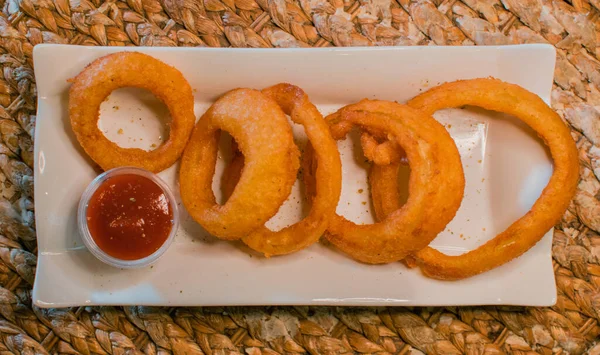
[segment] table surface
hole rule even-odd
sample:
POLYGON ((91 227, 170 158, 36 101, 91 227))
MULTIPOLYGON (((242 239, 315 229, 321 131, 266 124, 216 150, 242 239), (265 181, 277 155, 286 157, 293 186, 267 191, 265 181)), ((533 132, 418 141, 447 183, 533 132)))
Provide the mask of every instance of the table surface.
POLYGON ((600 0, 398 0, 328 1, 264 0, 135 0, 102 2, 95 0, 1 0, 0 31, 0 137, 0 350, 15 353, 122 354, 127 353, 286 354, 299 353, 326 354, 357 353, 393 354, 415 352, 438 354, 485 353, 600 354, 600 91, 600 0), (33 201, 33 145, 37 97, 32 65, 32 47, 41 43, 63 43, 98 46, 315 47, 379 45, 493 45, 548 42, 557 48, 557 60, 551 105, 569 125, 580 151, 581 181, 576 196, 554 233, 553 261, 558 291, 558 303, 551 308, 494 307, 392 308, 282 307, 212 308, 84 307, 64 309, 39 309, 31 306, 31 291, 36 265, 36 246, 33 201))

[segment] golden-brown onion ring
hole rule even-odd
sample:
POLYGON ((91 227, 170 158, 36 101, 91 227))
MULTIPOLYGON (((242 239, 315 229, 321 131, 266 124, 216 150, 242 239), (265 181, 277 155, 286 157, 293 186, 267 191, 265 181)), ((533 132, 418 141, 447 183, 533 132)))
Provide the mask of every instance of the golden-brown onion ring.
POLYGON ((284 113, 275 101, 258 91, 249 89, 236 89, 227 93, 217 100, 200 119, 193 130, 192 136, 183 154, 180 172, 180 189, 182 201, 190 215, 210 233, 222 239, 234 240, 242 238, 261 226, 275 214, 291 192, 299 168, 298 149, 294 143, 291 128, 284 113), (217 155, 219 135, 221 130, 227 131, 233 137, 247 161, 239 182, 225 204, 218 206, 212 188, 212 183, 217 155))
POLYGON ((368 132, 362 132, 360 140, 364 156, 370 161, 378 165, 387 165, 398 162, 407 163, 405 154, 402 148, 396 144, 393 140, 387 140, 380 142, 376 139, 374 135, 368 132))
MULTIPOLYGON (((397 144, 403 148, 412 167, 409 182, 410 194, 407 203, 382 221, 371 225, 358 225, 338 215, 334 216, 325 236, 335 246, 352 257, 362 262, 376 264, 398 261, 426 246, 445 226, 453 217, 461 202, 464 189, 464 178, 459 156, 455 144, 443 127, 431 117, 407 106, 385 101, 364 100, 359 103, 347 106, 326 118, 335 139, 343 139, 353 124, 371 132, 384 132, 397 144), (433 219, 431 215, 436 215, 439 219, 433 219)), ((312 179, 307 179, 306 184, 310 187, 312 179)))
MULTIPOLYGON (((314 143, 314 157, 316 162, 315 173, 315 185, 316 191, 312 199, 310 212, 304 219, 299 222, 275 232, 271 231, 264 225, 242 239, 245 244, 268 257, 292 253, 302 249, 316 242, 324 232, 331 218, 335 213, 341 191, 341 163, 336 143, 331 136, 327 125, 323 117, 317 109, 309 100, 308 96, 298 87, 288 84, 279 84, 262 90, 263 93, 277 102, 285 113, 289 115, 294 122, 303 126, 309 141, 314 143)), ((232 191, 244 166, 244 157, 240 154, 236 154, 226 169, 226 175, 223 188, 226 196, 232 191)))
MULTIPOLYGON (((449 256, 431 248, 426 248, 415 254, 415 260, 426 276, 447 280, 463 279, 489 270, 508 262, 524 253, 539 241, 555 224, 562 216, 576 190, 579 170, 576 146, 567 127, 556 113, 536 95, 516 85, 507 83, 494 79, 475 79, 447 83, 432 89, 410 100, 407 104, 428 114, 432 114, 440 109, 460 107, 467 105, 478 106, 489 110, 507 113, 518 118, 535 130, 548 146, 554 162, 554 170, 548 184, 529 212, 493 239, 476 249, 458 256, 449 256)), ((381 207, 378 215, 382 218, 399 207, 399 202, 391 193, 398 189, 396 176, 397 166, 376 166, 377 172, 371 178, 371 188, 379 193, 373 197, 381 207)))
POLYGON ((74 78, 69 81, 73 82, 69 92, 69 114, 72 128, 78 141, 86 153, 104 170, 122 166, 134 166, 156 172, 161 171, 171 166, 181 155, 190 136, 195 121, 192 89, 181 73, 176 69, 150 56, 136 52, 120 52, 101 57, 93 62, 74 78), (107 139, 98 127, 100 105, 113 91, 124 87, 134 87, 149 90, 168 107, 172 120, 168 139, 151 152, 136 148, 123 148, 107 139))

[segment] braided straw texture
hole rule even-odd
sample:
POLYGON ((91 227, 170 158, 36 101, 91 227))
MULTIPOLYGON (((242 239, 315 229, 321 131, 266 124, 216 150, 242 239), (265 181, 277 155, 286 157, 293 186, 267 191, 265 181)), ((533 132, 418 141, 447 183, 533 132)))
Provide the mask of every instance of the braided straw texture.
POLYGON ((600 0, 189 0, 53 0, 0 0, 0 279, 0 355, 11 353, 36 354, 215 354, 405 354, 412 353, 465 354, 600 354, 600 0), (314 47, 372 45, 486 45, 529 43, 552 43, 558 51, 552 100, 554 108, 571 128, 580 151, 581 181, 573 202, 555 231, 553 253, 559 303, 549 308, 486 307, 410 308, 327 308, 323 307, 203 308, 89 307, 43 310, 32 306, 30 293, 36 266, 36 245, 33 200, 33 140, 36 117, 36 89, 32 66, 32 47, 40 43, 65 43, 96 46, 314 47))

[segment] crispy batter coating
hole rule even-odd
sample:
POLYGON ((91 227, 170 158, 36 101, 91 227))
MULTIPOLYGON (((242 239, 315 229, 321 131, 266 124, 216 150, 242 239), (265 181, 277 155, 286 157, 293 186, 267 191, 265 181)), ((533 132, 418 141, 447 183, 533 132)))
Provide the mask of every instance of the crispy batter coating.
MULTIPOLYGON (((379 136, 386 135, 396 144, 403 148, 412 168, 409 180, 410 195, 406 204, 390 214, 381 222, 369 225, 358 225, 338 215, 334 216, 325 236, 332 244, 358 261, 374 264, 387 263, 397 261, 427 246, 454 216, 462 199, 464 188, 464 177, 459 155, 455 144, 444 128, 430 116, 404 105, 386 101, 364 100, 359 103, 347 106, 326 118, 335 139, 342 139, 354 125, 379 136)), ((311 186, 311 176, 307 174, 307 185, 311 186)), ((394 158, 399 161, 400 153, 394 158)))
POLYGON ((192 136, 183 154, 180 172, 180 190, 183 203, 192 217, 210 233, 222 239, 233 240, 243 238, 261 226, 273 216, 289 195, 295 180, 299 166, 298 149, 294 143, 291 128, 284 113, 275 101, 258 91, 250 89, 236 89, 227 93, 217 100, 200 119, 193 130, 192 136), (212 188, 212 183, 217 155, 220 130, 228 131, 237 143, 246 163, 239 181, 226 203, 222 205, 217 204, 212 188))
MULTIPOLYGON (((278 231, 274 232, 263 226, 242 239, 248 246, 268 257, 292 253, 302 249, 318 241, 327 227, 331 218, 335 213, 341 191, 341 163, 335 140, 331 136, 327 125, 323 117, 317 109, 309 100, 308 96, 298 87, 288 84, 279 84, 261 91, 276 101, 284 111, 296 123, 303 125, 309 141, 315 142, 315 184, 316 192, 311 201, 311 208, 309 214, 301 221, 278 231)), ((228 195, 232 192, 236 185, 244 165, 244 156, 237 152, 224 173, 223 186, 224 193, 228 195)))
POLYGON ((135 52, 119 52, 102 57, 94 61, 73 79, 69 94, 69 112, 71 125, 77 139, 84 150, 103 170, 124 166, 134 166, 154 172, 159 172, 173 165, 180 157, 186 145, 195 122, 194 109, 194 101, 191 87, 181 73, 176 69, 150 56, 135 52), (134 87, 149 90, 168 107, 172 118, 168 139, 151 152, 136 148, 122 148, 105 137, 98 127, 100 105, 113 91, 124 87, 134 87))
MULTIPOLYGON (((493 239, 476 249, 458 256, 449 256, 431 248, 426 248, 415 254, 414 260, 426 276, 439 279, 452 280, 467 278, 497 267, 523 254, 539 241, 555 224, 566 210, 575 192, 578 180, 579 169, 576 145, 571 136, 568 128, 554 111, 536 95, 516 85, 502 82, 496 79, 474 79, 447 83, 434 88, 410 100, 407 104, 427 114, 432 114, 441 109, 471 105, 509 114, 518 118, 534 129, 549 147, 554 163, 554 170, 548 184, 530 211, 493 239)), ((382 218, 399 208, 399 202, 395 193, 398 189, 396 176, 397 165, 375 166, 370 178, 372 190, 378 192, 372 195, 375 204, 381 207, 377 213, 378 217, 382 218)))

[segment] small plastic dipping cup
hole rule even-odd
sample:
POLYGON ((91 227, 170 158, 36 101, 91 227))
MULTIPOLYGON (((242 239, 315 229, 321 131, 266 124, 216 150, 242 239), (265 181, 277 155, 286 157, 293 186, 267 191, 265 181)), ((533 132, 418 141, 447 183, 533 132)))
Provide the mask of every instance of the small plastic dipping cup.
MULTIPOLYGON (((166 183, 153 173, 143 169, 131 167, 122 167, 109 170, 96 177, 88 186, 82 195, 78 208, 78 228, 84 243, 88 250, 96 257, 103 262, 109 265, 120 268, 140 268, 152 264, 166 252, 175 237, 179 224, 179 217, 177 203, 172 193, 166 183), (98 244, 102 238, 98 235, 94 236, 94 231, 89 229, 88 220, 88 208, 92 199, 97 190, 111 181, 117 181, 118 179, 131 178, 134 177, 124 176, 114 178, 121 175, 135 175, 149 180, 159 187, 166 199, 172 215, 170 220, 171 228, 166 238, 160 247, 149 254, 135 259, 115 257, 115 252, 116 244, 112 245, 108 249, 113 249, 112 254, 102 249, 98 244), (94 239, 98 237, 98 242, 94 239)), ((141 228, 148 224, 144 219, 140 219, 132 228, 141 228)), ((163 212, 162 218, 164 219, 164 199, 161 198, 162 208, 158 208, 158 212, 163 212)), ((115 237, 115 243, 120 239, 127 238, 127 233, 121 236, 115 237)), ((108 240, 104 240, 101 244, 112 243, 113 237, 108 240)), ((116 224, 121 223, 118 218, 110 222, 116 224)), ((134 204, 136 199, 132 197, 131 200, 134 204)), ((146 227, 152 227, 151 223, 146 227)), ((144 183, 148 186, 145 179, 144 183)), ((109 208, 108 213, 112 212, 109 208)), ((136 207, 141 209, 141 206, 136 207)))

